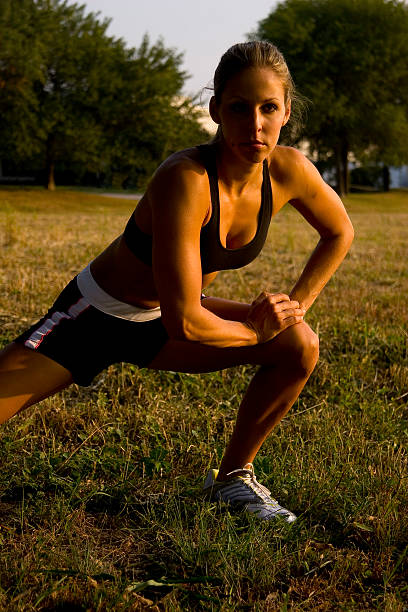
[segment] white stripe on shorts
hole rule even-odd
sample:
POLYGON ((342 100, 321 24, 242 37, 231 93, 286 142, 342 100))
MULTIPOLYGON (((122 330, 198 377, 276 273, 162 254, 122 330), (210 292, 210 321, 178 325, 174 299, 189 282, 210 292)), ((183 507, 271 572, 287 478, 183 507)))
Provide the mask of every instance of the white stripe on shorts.
POLYGON ((89 265, 79 273, 77 277, 77 283, 79 290, 92 306, 105 313, 112 316, 136 322, 142 322, 151 321, 161 317, 161 311, 160 306, 153 308, 145 308, 139 307, 117 300, 104 291, 96 282, 92 275, 90 268, 90 263, 89 265))
POLYGON ((25 341, 24 345, 29 348, 33 349, 37 349, 45 337, 64 319, 75 319, 85 310, 90 306, 89 302, 84 298, 81 298, 69 308, 67 313, 57 311, 53 313, 51 317, 46 319, 40 327, 32 333, 30 337, 25 341))

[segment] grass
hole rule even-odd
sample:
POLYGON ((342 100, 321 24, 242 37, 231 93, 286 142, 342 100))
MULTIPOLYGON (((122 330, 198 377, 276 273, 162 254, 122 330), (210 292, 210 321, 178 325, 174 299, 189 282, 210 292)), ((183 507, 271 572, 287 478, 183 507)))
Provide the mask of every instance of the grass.
MULTIPOLYGON (((217 464, 234 422, 238 401, 254 370, 248 366, 218 373, 192 376, 163 372, 155 373, 120 364, 111 367, 88 388, 73 387, 13 418, 0 430, 0 610, 169 610, 348 611, 373 610, 404 612, 408 606, 408 521, 407 514, 408 350, 408 192, 383 194, 353 194, 345 201, 357 231, 352 250, 307 317, 321 337, 321 360, 296 405, 261 449, 255 467, 260 480, 301 517, 294 525, 261 525, 242 516, 220 513, 215 505, 201 502, 200 490, 206 469, 217 464)), ((52 194, 24 189, 0 191, 1 290, 0 295, 1 346, 7 343, 47 308, 64 284, 121 230, 135 203, 60 190, 52 194)), ((287 206, 272 223, 269 242, 258 260, 242 271, 221 273, 211 293, 248 301, 262 289, 288 291, 316 241, 315 233, 287 206)))

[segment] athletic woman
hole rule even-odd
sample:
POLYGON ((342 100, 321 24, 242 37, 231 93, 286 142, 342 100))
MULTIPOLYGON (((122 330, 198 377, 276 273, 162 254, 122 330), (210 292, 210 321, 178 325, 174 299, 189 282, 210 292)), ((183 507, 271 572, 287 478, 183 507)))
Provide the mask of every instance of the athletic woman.
POLYGON ((125 361, 149 368, 185 372, 208 372, 242 364, 259 365, 239 408, 236 425, 218 470, 210 470, 203 487, 207 496, 256 514, 261 519, 295 520, 295 515, 278 504, 255 478, 252 463, 265 438, 293 405, 318 360, 318 338, 304 320, 305 314, 348 252, 354 231, 340 199, 323 180, 313 165, 296 149, 277 145, 281 129, 289 121, 294 95, 293 83, 282 54, 267 42, 249 42, 232 46, 223 56, 214 76, 214 94, 210 102, 210 114, 219 127, 214 142, 172 154, 157 170, 123 233, 65 288, 44 317, 3 350, 0 357, 0 422, 73 383, 89 385, 96 374, 113 362, 125 361), (320 240, 290 294, 263 292, 250 304, 203 296, 202 292, 221 270, 243 267, 258 255, 266 239, 270 219, 289 201, 320 235, 320 240))

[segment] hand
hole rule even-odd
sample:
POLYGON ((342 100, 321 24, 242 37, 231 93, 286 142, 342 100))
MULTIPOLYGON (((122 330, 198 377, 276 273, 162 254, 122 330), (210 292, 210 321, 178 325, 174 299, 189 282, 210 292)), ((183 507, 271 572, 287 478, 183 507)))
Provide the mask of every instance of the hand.
POLYGON ((271 339, 290 326, 302 321, 305 313, 305 309, 299 307, 299 302, 290 300, 289 296, 283 293, 271 294, 263 291, 252 303, 245 324, 257 333, 258 343, 264 343, 271 339))

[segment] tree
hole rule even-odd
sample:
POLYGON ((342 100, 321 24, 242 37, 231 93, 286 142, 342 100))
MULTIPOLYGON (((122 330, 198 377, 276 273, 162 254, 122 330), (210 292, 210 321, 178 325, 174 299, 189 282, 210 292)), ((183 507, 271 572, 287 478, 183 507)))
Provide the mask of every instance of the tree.
POLYGON ((105 157, 113 171, 119 172, 124 176, 132 176, 134 182, 137 173, 139 184, 143 186, 158 164, 174 151, 209 137, 198 123, 199 113, 190 100, 181 97, 180 92, 187 75, 184 71, 180 70, 182 55, 166 48, 160 38, 154 45, 150 45, 149 39, 146 35, 138 48, 129 50, 126 63, 120 62, 113 70, 119 82, 115 84, 104 103, 105 115, 103 120, 105 140, 105 157))
POLYGON ((259 25, 252 37, 266 39, 277 45, 284 54, 298 88, 311 101, 306 129, 303 135, 309 143, 311 151, 317 153, 320 161, 330 162, 336 168, 337 188, 340 194, 348 192, 348 162, 351 152, 358 159, 370 159, 395 164, 408 162, 408 9, 404 2, 396 0, 287 0, 278 5, 259 25))
POLYGON ((30 126, 35 124, 35 118, 38 108, 38 102, 32 87, 34 81, 41 78, 41 51, 39 41, 33 32, 32 23, 33 2, 29 0, 20 0, 15 11, 10 0, 2 0, 0 7, 0 158, 12 155, 17 158, 32 154, 33 148, 33 141, 30 126), (18 133, 18 138, 15 137, 17 124, 19 126, 18 133))
POLYGON ((183 57, 172 49, 166 49, 161 40, 151 46, 146 36, 138 49, 128 49, 123 41, 107 36, 108 20, 102 20, 93 13, 85 14, 85 7, 59 0, 2 0, 0 14, 0 153, 15 159, 41 157, 46 167, 48 189, 55 189, 54 172, 57 162, 79 166, 84 170, 119 174, 124 178, 133 172, 145 178, 157 162, 180 141, 190 144, 191 135, 203 134, 198 125, 193 107, 183 104, 189 110, 183 114, 174 104, 175 97, 179 95, 187 75, 179 68, 183 57), (174 126, 179 126, 178 134, 174 133, 174 126))

